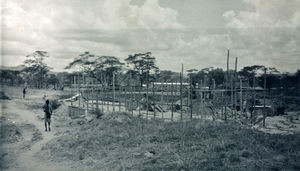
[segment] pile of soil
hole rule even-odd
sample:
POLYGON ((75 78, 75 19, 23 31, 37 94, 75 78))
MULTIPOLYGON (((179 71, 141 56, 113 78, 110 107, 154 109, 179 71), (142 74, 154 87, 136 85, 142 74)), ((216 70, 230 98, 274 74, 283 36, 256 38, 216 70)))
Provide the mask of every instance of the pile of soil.
POLYGON ((2 91, 0 91, 0 99, 5 100, 9 100, 10 98, 2 91))
POLYGON ((272 135, 253 130, 231 122, 223 123, 208 121, 176 122, 170 123, 151 120, 145 120, 126 113, 112 113, 103 115, 101 118, 83 122, 78 126, 72 125, 63 135, 52 140, 43 147, 40 156, 58 162, 65 160, 72 162, 76 165, 89 169, 120 170, 182 170, 200 169, 203 170, 239 170, 244 169, 248 170, 289 169, 300 169, 300 150, 299 146, 300 142, 300 134, 290 135, 272 135))

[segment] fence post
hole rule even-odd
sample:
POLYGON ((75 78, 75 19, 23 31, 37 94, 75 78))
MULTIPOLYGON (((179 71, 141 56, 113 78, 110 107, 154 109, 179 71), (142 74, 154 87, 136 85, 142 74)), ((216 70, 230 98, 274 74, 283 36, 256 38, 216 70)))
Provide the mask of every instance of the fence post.
POLYGON ((141 98, 140 100, 141 96, 141 88, 139 86, 139 93, 138 91, 139 95, 138 104, 139 111, 139 115, 141 115, 141 103, 140 102, 141 98))
POLYGON ((255 121, 253 121, 254 117, 253 115, 257 115, 255 113, 256 108, 255 110, 256 102, 256 97, 255 82, 255 75, 253 78, 253 111, 251 113, 251 120, 254 125, 255 125, 255 121))
POLYGON ((107 88, 106 97, 106 101, 107 107, 107 111, 109 111, 109 87, 107 88))
POLYGON ((131 86, 130 95, 131 93, 130 99, 131 97, 131 110, 133 116, 133 107, 134 101, 133 90, 133 86, 131 86))
POLYGON ((113 108, 113 112, 115 112, 115 75, 113 71, 113 103, 112 101, 113 108))
MULTIPOLYGON (((164 91, 164 82, 162 82, 161 91, 161 100, 160 104, 161 104, 160 108, 162 109, 163 105, 164 91)), ((163 110, 161 110, 161 116, 163 120, 163 110)))
POLYGON ((240 106, 241 116, 243 116, 243 111, 244 107, 243 109, 243 103, 242 98, 243 100, 242 87, 242 79, 240 79, 240 106))
POLYGON ((191 121, 193 118, 192 114, 193 110, 192 95, 192 82, 190 79, 190 83, 189 90, 190 88, 189 93, 190 91, 189 95, 190 107, 190 117, 191 121))
POLYGON ((118 92, 119 94, 118 99, 119 111, 121 111, 121 86, 117 86, 119 87, 118 92))
POLYGON ((155 85, 153 81, 152 90, 152 96, 154 97, 152 97, 154 101, 153 102, 153 106, 154 104, 153 108, 154 116, 154 120, 156 117, 156 106, 155 93, 155 85))
POLYGON ((180 118, 182 121, 183 117, 183 109, 182 106, 183 108, 182 94, 183 89, 182 88, 182 73, 180 73, 180 108, 181 106, 180 118))
POLYGON ((98 110, 99 108, 99 104, 98 100, 99 94, 98 93, 98 89, 96 89, 96 106, 98 110))
POLYGON ((174 106, 174 101, 173 92, 174 88, 173 85, 173 81, 171 84, 171 121, 173 121, 173 116, 174 118, 173 114, 174 106))
POLYGON ((268 69, 264 68, 264 90, 263 94, 264 92, 263 97, 263 104, 264 102, 263 106, 264 104, 263 113, 263 127, 265 127, 266 112, 266 70, 268 69))
POLYGON ((147 82, 146 91, 146 108, 147 106, 146 111, 146 119, 148 119, 148 113, 149 107, 149 103, 148 90, 148 84, 147 82))

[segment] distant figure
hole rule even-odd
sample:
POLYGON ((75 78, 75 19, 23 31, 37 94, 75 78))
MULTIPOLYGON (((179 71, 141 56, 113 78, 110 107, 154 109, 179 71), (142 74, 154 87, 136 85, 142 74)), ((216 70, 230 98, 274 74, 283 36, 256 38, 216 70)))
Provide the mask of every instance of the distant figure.
POLYGON ((23 90, 23 100, 25 98, 26 94, 26 87, 24 87, 23 90))
POLYGON ((50 125, 51 121, 52 109, 49 103, 49 100, 46 100, 45 105, 43 107, 45 114, 45 131, 49 130, 50 132, 51 130, 50 125), (48 130, 47 127, 47 123, 48 125, 48 130))

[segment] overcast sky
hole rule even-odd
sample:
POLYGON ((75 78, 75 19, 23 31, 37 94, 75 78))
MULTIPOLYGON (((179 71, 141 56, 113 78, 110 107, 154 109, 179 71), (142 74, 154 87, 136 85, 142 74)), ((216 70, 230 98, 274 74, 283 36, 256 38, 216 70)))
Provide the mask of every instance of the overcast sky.
POLYGON ((111 55, 119 57, 123 60, 130 54, 150 51, 156 57, 158 66, 162 69, 167 70, 179 71, 183 62, 185 69, 201 69, 207 67, 217 67, 226 68, 226 61, 227 49, 230 49, 231 67, 234 68, 234 58, 238 56, 238 70, 244 66, 258 64, 277 68, 282 72, 294 72, 300 68, 300 40, 299 36, 300 12, 300 0, 172 0, 1 0, 2 22, 2 36, 1 40, 2 48, 2 65, 9 66, 21 65, 27 55, 37 50, 44 50, 50 53, 50 57, 46 62, 57 71, 62 71, 65 66, 80 54, 86 51, 96 55, 111 55))

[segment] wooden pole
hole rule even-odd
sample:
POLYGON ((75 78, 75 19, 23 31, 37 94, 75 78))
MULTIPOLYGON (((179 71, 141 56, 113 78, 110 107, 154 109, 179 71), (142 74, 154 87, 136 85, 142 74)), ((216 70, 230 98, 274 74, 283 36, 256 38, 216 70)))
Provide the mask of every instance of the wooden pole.
POLYGON ((173 121, 173 116, 174 118, 173 114, 174 106, 174 99, 173 94, 174 86, 172 81, 171 86, 171 121, 173 121))
POLYGON ((113 112, 115 112, 115 75, 113 71, 113 103, 112 101, 113 108, 113 112))
POLYGON ((180 103, 181 109, 180 118, 182 121, 183 117, 183 103, 182 105, 183 101, 182 99, 183 87, 182 83, 183 79, 183 63, 182 65, 182 70, 180 76, 180 103))
POLYGON ((147 80, 146 93, 146 104, 147 102, 146 107, 147 107, 146 112, 146 119, 148 119, 148 116, 149 112, 148 114, 149 106, 149 102, 148 89, 148 74, 149 74, 147 71, 147 80))
POLYGON ((155 101, 156 103, 155 96, 155 85, 153 81, 152 88, 152 98, 154 99, 153 104, 154 105, 153 109, 154 115, 154 120, 156 117, 156 105, 155 101))
POLYGON ((130 89, 131 98, 130 96, 131 102, 131 112, 133 116, 133 111, 134 107, 133 109, 134 99, 133 90, 133 86, 131 86, 131 91, 130 89))
POLYGON ((233 76, 229 77, 231 78, 230 81, 230 85, 231 91, 230 89, 231 93, 231 106, 230 104, 231 110, 231 114, 233 117, 234 111, 234 104, 233 89, 233 76))
POLYGON ((256 107, 255 109, 256 105, 256 96, 255 83, 256 85, 255 80, 255 75, 253 78, 253 109, 251 117, 251 121, 252 119, 253 124, 255 124, 255 121, 253 121, 255 113, 256 107))
POLYGON ((141 115, 141 105, 140 101, 141 95, 141 88, 139 88, 139 93, 138 91, 139 95, 138 103, 139 105, 138 104, 139 111, 139 115, 141 115))
POLYGON ((121 86, 119 86, 118 91, 118 95, 119 93, 118 98, 119 111, 121 111, 121 86))
POLYGON ((192 121, 193 117, 192 114, 193 110, 192 97, 192 82, 190 78, 189 94, 189 98, 190 104, 189 103, 190 107, 190 118, 192 121))
POLYGON ((235 64, 235 68, 234 81, 234 85, 233 83, 234 87, 234 110, 235 120, 237 117, 237 110, 236 112, 237 104, 237 91, 236 87, 237 73, 237 65, 238 59, 236 56, 235 64))
POLYGON ((240 107, 241 115, 242 117, 244 112, 243 111, 244 108, 243 107, 243 99, 242 86, 242 79, 240 79, 240 107))
MULTIPOLYGON (((164 97, 164 82, 162 82, 161 91, 161 97, 160 108, 162 109, 164 97)), ((163 119, 163 110, 161 110, 161 116, 163 119)))
POLYGON ((109 93, 110 89, 109 91, 110 88, 109 87, 107 88, 106 97, 107 111, 109 111, 109 93))
POLYGON ((264 68, 264 90, 263 94, 264 92, 263 96, 264 100, 263 98, 263 106, 264 104, 263 113, 263 127, 265 127, 266 112, 266 70, 268 69, 264 68))
POLYGON ((103 92, 103 87, 100 88, 100 92, 101 106, 101 110, 104 111, 104 103, 103 98, 104 100, 103 96, 104 90, 103 92))

